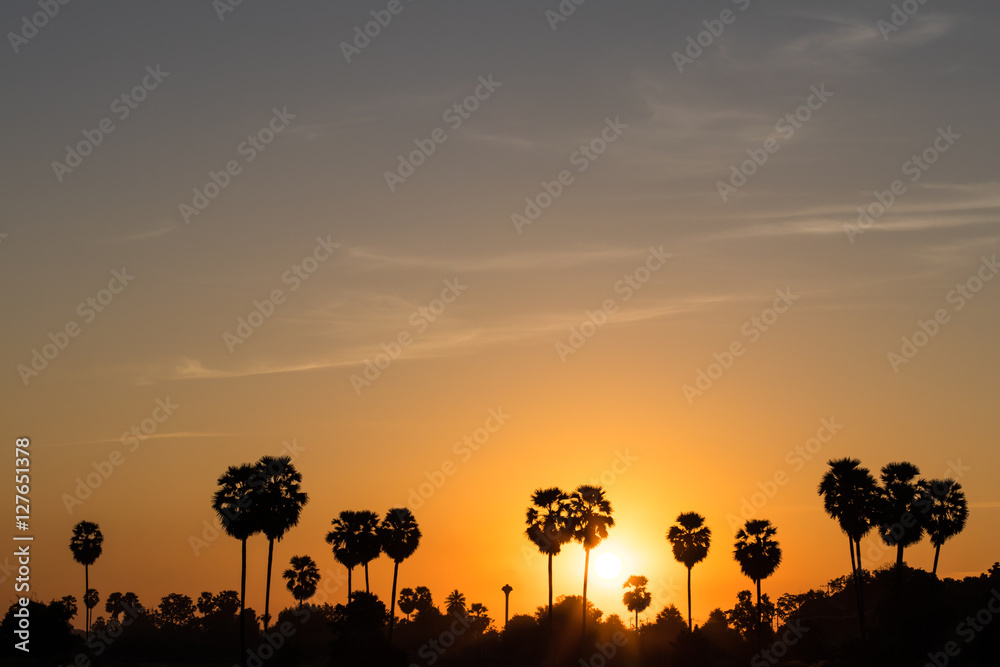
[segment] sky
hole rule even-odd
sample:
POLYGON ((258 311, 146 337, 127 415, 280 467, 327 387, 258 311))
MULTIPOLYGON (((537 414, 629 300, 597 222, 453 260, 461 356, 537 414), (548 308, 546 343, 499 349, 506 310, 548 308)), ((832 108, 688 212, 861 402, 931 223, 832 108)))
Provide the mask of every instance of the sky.
MULTIPOLYGON (((524 513, 535 488, 600 483, 613 505, 616 526, 598 551, 616 554, 625 566, 617 578, 592 577, 590 596, 604 613, 626 616, 620 583, 630 574, 646 575, 654 595, 647 619, 668 604, 685 605, 685 568, 673 560, 665 533, 681 511, 701 512, 714 535, 710 554, 693 572, 695 622, 752 586, 732 558, 733 534, 745 518, 767 518, 777 527, 784 562, 763 587, 771 596, 808 591, 850 571, 842 532, 823 511, 817 487, 829 459, 853 455, 875 472, 890 461, 911 460, 926 478, 955 477, 967 492, 971 514, 966 530, 943 547, 939 574, 958 577, 982 572, 998 559, 997 430, 998 230, 997 7, 976 1, 905 3, 911 15, 887 2, 583 2, 571 14, 555 0, 243 3, 70 3, 43 17, 40 3, 18 0, 0 6, 3 132, 0 136, 1 432, 30 439, 32 591, 40 600, 83 594, 83 574, 66 545, 79 520, 99 522, 106 541, 89 579, 102 595, 131 589, 150 607, 166 594, 239 589, 239 543, 219 534, 210 499, 225 468, 270 454, 291 454, 310 498, 299 525, 274 547, 277 573, 297 554, 317 560, 329 602, 346 600, 346 584, 323 536, 344 509, 412 508, 424 534, 418 551, 401 565, 399 588, 427 585, 438 604, 455 588, 502 620, 504 584, 512 585, 511 613, 532 613, 546 597, 546 563, 524 536, 524 513)), ((555 559, 555 595, 581 593, 584 550, 574 543, 555 559)), ((266 540, 249 542, 248 605, 263 612, 266 540)), ((393 566, 384 556, 369 568, 373 592, 388 600, 393 566)), ((908 564, 930 570, 934 552, 926 540, 905 552, 908 564)), ((863 547, 867 567, 890 561, 894 555, 870 536, 863 547)), ((15 600, 11 562, 0 555, 3 600, 15 600)), ((271 604, 293 603, 276 573, 271 604)))

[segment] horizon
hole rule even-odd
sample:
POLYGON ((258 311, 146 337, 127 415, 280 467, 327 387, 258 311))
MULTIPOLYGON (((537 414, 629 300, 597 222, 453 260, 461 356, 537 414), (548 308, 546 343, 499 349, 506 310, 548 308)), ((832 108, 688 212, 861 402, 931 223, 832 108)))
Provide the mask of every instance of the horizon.
MULTIPOLYGON (((219 476, 230 466, 290 454, 310 498, 296 527, 275 545, 270 611, 295 605, 280 576, 292 556, 311 555, 328 581, 347 574, 323 538, 341 510, 412 509, 424 537, 399 570, 399 588, 428 586, 438 607, 454 588, 502 619, 505 585, 511 585, 510 614, 532 613, 547 600, 546 560, 525 536, 525 512, 535 489, 603 486, 617 524, 591 557, 588 600, 627 621, 622 584, 630 575, 648 576, 654 601, 641 620, 674 603, 686 615, 686 573, 664 536, 681 512, 699 512, 713 533, 709 555, 691 571, 695 623, 753 586, 732 556, 733 537, 747 518, 771 520, 785 558, 762 588, 772 597, 809 591, 850 572, 841 531, 816 492, 829 460, 855 456, 876 475, 889 462, 912 461, 925 479, 955 478, 968 496, 969 525, 941 548, 939 577, 978 576, 1000 559, 996 389, 1000 288, 995 71, 999 12, 970 3, 928 4, 900 19, 891 3, 736 0, 674 8, 643 0, 617 5, 587 2, 564 14, 560 2, 418 2, 160 5, 62 5, 37 27, 38 0, 0 6, 7 51, 0 60, 10 99, 0 159, 0 271, 3 281, 3 432, 31 439, 32 592, 42 601, 83 593, 83 574, 67 546, 75 523, 98 522, 105 548, 88 575, 104 601, 109 593, 131 591, 150 609, 166 594, 240 589, 240 543, 224 534, 211 505, 219 476), (602 579, 592 561, 607 552, 622 560, 620 576, 602 579)), ((585 552, 574 542, 554 559, 554 595, 581 595, 585 552)), ((247 606, 263 614, 267 540, 255 535, 248 543, 247 606)), ((894 562, 896 554, 872 533, 861 546, 866 570, 894 562)), ((370 565, 372 591, 388 604, 393 564, 382 556, 370 565)), ((904 551, 907 565, 931 571, 935 551, 926 539, 904 551)), ((17 600, 9 554, 0 564, 7 605, 17 600)))

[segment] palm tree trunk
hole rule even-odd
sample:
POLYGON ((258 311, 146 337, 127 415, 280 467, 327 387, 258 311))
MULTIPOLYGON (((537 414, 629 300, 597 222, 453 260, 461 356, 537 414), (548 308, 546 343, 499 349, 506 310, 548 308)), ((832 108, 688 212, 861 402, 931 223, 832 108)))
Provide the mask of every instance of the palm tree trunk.
POLYGON ((758 652, 762 646, 761 621, 761 580, 757 578, 756 582, 757 588, 757 603, 756 626, 757 642, 758 652))
POLYGON ((638 613, 639 615, 638 607, 635 612, 635 628, 637 632, 638 630, 638 613))
POLYGON ((936 572, 937 572, 939 557, 941 545, 939 544, 936 546, 932 574, 935 578, 937 576, 936 572))
POLYGON ((687 575, 688 601, 689 628, 689 632, 693 632, 692 610, 691 599, 691 567, 688 567, 687 575))
POLYGON ((896 567, 901 571, 903 564, 903 552, 904 548, 902 543, 897 543, 897 550, 896 567))
POLYGON ((351 600, 352 586, 352 568, 348 568, 348 594, 347 603, 349 604, 351 600))
POLYGON ((548 619, 550 632, 552 628, 553 616, 553 556, 550 552, 548 555, 548 619))
POLYGON ((240 628, 240 664, 246 666, 245 606, 246 570, 247 570, 246 551, 246 541, 245 537, 242 541, 242 557, 241 580, 240 605, 240 616, 239 620, 240 628))
POLYGON ((369 584, 369 570, 367 561, 364 565, 365 577, 366 593, 370 593, 369 584))
POLYGON ((857 604, 860 628, 863 640, 864 634, 863 609, 860 586, 860 581, 858 575, 858 570, 855 557, 854 544, 853 538, 849 535, 849 545, 852 567, 852 575, 855 591, 856 602, 857 604))
POLYGON ((861 618, 860 623, 862 640, 864 641, 866 633, 865 630, 866 625, 865 614, 864 596, 863 592, 864 578, 864 571, 861 556, 861 541, 859 538, 856 542, 857 564, 857 590, 860 601, 861 618))
POLYGON ((268 628, 269 616, 269 606, 270 588, 272 567, 273 549, 274 540, 269 538, 269 541, 266 587, 264 617, 264 631, 266 632, 268 628))
POLYGON ((389 629, 389 633, 388 638, 391 643, 395 618, 394 613, 396 598, 396 592, 399 561, 394 561, 394 571, 390 606, 389 629))
POLYGON ((581 642, 584 641, 584 637, 586 630, 587 604, 587 590, 589 570, 589 558, 590 550, 585 548, 585 569, 583 589, 583 602, 582 625, 582 629, 581 642))
POLYGON ((90 608, 86 604, 86 595, 89 590, 89 566, 85 564, 85 594, 83 600, 85 608, 85 631, 86 639, 89 639, 89 631, 90 625, 89 621, 90 617, 90 608))

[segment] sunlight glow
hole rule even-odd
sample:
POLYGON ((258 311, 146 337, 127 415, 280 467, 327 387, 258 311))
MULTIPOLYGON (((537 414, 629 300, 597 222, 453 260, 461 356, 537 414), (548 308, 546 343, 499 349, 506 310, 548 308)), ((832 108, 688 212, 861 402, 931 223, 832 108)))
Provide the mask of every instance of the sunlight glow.
POLYGON ((622 570, 622 561, 615 553, 606 552, 598 556, 595 562, 595 570, 598 575, 603 578, 609 580, 617 578, 620 574, 622 570))

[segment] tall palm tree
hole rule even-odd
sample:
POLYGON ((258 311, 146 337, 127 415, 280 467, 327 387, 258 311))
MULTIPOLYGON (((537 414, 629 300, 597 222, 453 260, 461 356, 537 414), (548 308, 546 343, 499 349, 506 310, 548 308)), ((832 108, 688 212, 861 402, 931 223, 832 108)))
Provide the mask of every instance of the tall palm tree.
POLYGON ((711 530, 704 524, 705 518, 695 512, 686 512, 679 515, 676 520, 676 524, 669 529, 666 538, 671 544, 675 560, 684 564, 687 570, 689 631, 693 631, 691 596, 691 571, 694 565, 705 559, 709 551, 711 539, 711 530))
POLYGON ((369 576, 369 562, 378 558, 382 551, 378 530, 380 523, 378 513, 371 511, 360 511, 356 513, 358 523, 356 539, 360 564, 364 566, 366 593, 370 593, 369 576))
MULTIPOLYGON (((102 553, 103 535, 97 523, 86 521, 81 521, 74 526, 69 546, 75 561, 83 565, 85 569, 85 597, 90 590, 89 583, 89 568, 102 553)), ((85 614, 85 630, 87 639, 89 639, 90 619, 90 608, 88 607, 85 614)))
POLYGON ((339 516, 331 521, 333 529, 326 534, 326 542, 332 546, 332 550, 335 560, 347 568, 348 575, 348 603, 351 599, 352 587, 352 576, 353 568, 361 564, 357 540, 358 512, 350 510, 341 511, 339 516))
POLYGON ((637 631, 639 627, 638 617, 641 612, 646 610, 650 606, 651 600, 651 595, 646 588, 648 581, 647 577, 639 575, 631 575, 622 586, 629 589, 623 596, 623 602, 628 610, 635 613, 635 627, 637 631))
POLYGON ((394 625, 394 616, 399 564, 414 553, 419 545, 421 534, 417 523, 411 511, 407 507, 390 509, 379 526, 377 532, 380 542, 380 548, 394 563, 394 569, 390 607, 389 626, 389 640, 391 641, 394 625))
POLYGON ((240 600, 240 664, 246 664, 246 640, 245 603, 247 563, 246 556, 246 547, 248 538, 261 530, 258 507, 259 501, 259 489, 262 483, 255 465, 243 464, 236 466, 230 466, 217 480, 218 488, 213 496, 213 507, 226 533, 241 542, 241 577, 240 600))
POLYGON ((941 546, 949 539, 962 531, 966 524, 968 516, 967 500, 960 484, 953 479, 935 480, 919 482, 922 502, 927 503, 928 508, 924 521, 931 543, 935 548, 935 554, 932 574, 936 576, 941 546))
POLYGON ((546 489, 538 489, 531 496, 532 506, 527 509, 526 516, 527 529, 525 534, 534 543, 541 553, 548 556, 548 616, 550 627, 552 623, 553 595, 553 557, 559 554, 563 545, 572 539, 572 527, 569 523, 567 512, 568 495, 559 488, 554 487, 546 489))
POLYGON ((269 608, 270 590, 274 542, 281 539, 290 529, 298 524, 301 513, 308 500, 308 495, 300 490, 302 476, 293 465, 289 456, 274 457, 264 456, 257 463, 257 473, 263 482, 259 490, 258 517, 262 531, 268 539, 268 553, 264 617, 263 615, 265 633, 270 619, 269 608))
POLYGON ((863 569, 861 563, 860 541, 871 531, 875 524, 880 492, 877 481, 868 469, 861 466, 861 461, 853 457, 827 461, 830 468, 824 475, 817 491, 823 498, 825 512, 836 520, 849 539, 849 547, 861 635, 865 637, 865 625, 863 588, 863 569))
POLYGON ((886 465, 881 469, 882 492, 879 532, 880 537, 886 545, 897 549, 896 568, 901 577, 902 572, 904 548, 916 544, 922 539, 924 532, 923 519, 919 516, 917 506, 919 469, 914 464, 907 462, 894 462, 886 465))
POLYGON ((582 640, 586 632, 587 596, 590 551, 607 538, 609 529, 614 526, 611 503, 605 496, 604 488, 598 486, 580 485, 570 497, 567 507, 573 539, 581 543, 585 551, 585 568, 583 585, 582 624, 582 640))
POLYGON ((774 540, 777 530, 768 520, 748 520, 743 528, 737 532, 734 548, 734 557, 739 564, 742 572, 756 584, 757 592, 756 624, 758 648, 761 644, 761 581, 774 573, 780 564, 782 553, 778 542, 774 540))
POLYGON ((290 561, 290 567, 283 572, 282 576, 286 581, 286 587, 298 602, 300 607, 304 606, 304 602, 315 594, 321 577, 318 567, 314 560, 308 556, 293 556, 290 561))
POLYGON ((458 616, 466 616, 466 599, 464 595, 456 589, 446 596, 445 603, 448 614, 458 616))

